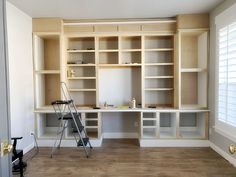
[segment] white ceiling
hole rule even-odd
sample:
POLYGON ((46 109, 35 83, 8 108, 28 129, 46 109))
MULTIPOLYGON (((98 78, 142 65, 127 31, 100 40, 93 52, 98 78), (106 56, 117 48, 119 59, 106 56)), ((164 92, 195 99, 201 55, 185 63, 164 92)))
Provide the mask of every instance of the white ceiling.
POLYGON ((32 17, 60 17, 66 19, 99 19, 122 18, 146 18, 167 17, 171 17, 177 14, 195 13, 199 13, 208 12, 225 0, 7 0, 23 11, 32 17))

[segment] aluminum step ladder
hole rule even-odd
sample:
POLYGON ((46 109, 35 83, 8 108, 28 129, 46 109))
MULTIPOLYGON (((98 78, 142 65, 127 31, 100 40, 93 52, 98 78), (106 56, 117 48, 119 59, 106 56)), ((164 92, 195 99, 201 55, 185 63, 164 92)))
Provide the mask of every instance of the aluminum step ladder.
POLYGON ((68 123, 70 120, 73 126, 74 124, 74 128, 72 131, 73 136, 76 142, 76 146, 79 147, 83 147, 84 150, 87 158, 90 156, 92 147, 88 136, 85 128, 81 120, 81 115, 77 110, 73 100, 70 95, 66 83, 62 82, 61 83, 61 87, 64 98, 64 100, 58 100, 54 101, 51 103, 57 117, 60 122, 58 127, 57 134, 51 154, 52 159, 53 155, 57 149, 60 149, 61 144, 63 136, 67 127, 68 127, 68 123))

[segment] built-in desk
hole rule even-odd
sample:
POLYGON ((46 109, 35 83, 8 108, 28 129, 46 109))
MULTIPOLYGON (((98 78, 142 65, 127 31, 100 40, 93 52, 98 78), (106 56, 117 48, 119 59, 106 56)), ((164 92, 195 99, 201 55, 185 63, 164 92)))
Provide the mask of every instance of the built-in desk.
MULTIPOLYGON (((97 109, 85 108, 77 108, 78 112, 80 112, 82 120, 94 146, 101 146, 103 138, 138 138, 140 142, 140 146, 193 146, 209 146, 208 137, 208 116, 209 110, 203 109, 199 110, 191 109, 166 109, 161 108, 157 109, 145 108, 128 109, 108 108, 97 109), (121 119, 125 122, 122 126, 131 127, 132 131, 120 132, 110 132, 113 126, 117 125, 117 121, 114 118, 121 119), (108 126, 109 132, 105 132, 108 126), (106 122, 108 121, 112 121, 113 118, 113 122, 106 122), (131 120, 126 120, 130 118, 131 120)), ((51 146, 51 145, 56 134, 57 124, 54 123, 57 122, 52 106, 44 107, 35 110, 36 118, 36 127, 39 144, 43 146, 51 146)), ((73 139, 69 124, 62 144, 65 146, 74 146, 72 139, 73 139)))

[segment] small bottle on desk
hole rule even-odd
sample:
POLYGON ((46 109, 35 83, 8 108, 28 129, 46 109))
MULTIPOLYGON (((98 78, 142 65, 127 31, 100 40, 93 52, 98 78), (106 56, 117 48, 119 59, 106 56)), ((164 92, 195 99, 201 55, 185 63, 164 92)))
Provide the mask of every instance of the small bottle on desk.
POLYGON ((134 97, 131 102, 131 107, 132 109, 136 108, 136 101, 134 97))

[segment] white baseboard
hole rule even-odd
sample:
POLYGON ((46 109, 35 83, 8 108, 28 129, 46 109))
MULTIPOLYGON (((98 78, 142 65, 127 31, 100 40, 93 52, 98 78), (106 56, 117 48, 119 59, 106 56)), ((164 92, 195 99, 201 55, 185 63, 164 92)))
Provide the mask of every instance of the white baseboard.
POLYGON ((223 150, 219 147, 214 144, 215 143, 210 142, 210 147, 216 152, 228 161, 230 162, 228 163, 231 163, 235 168, 236 166, 236 159, 232 156, 223 150))
POLYGON ((25 154, 34 148, 34 143, 33 143, 29 145, 23 149, 23 153, 25 154))
POLYGON ((138 133, 134 133, 126 132, 123 133, 121 132, 117 133, 103 133, 103 138, 106 139, 116 139, 125 138, 129 139, 134 138, 138 138, 138 136, 139 138, 138 133))
MULTIPOLYGON (((38 146, 41 147, 53 147, 55 140, 46 140, 38 139, 37 142, 38 142, 38 146)), ((76 145, 75 140, 62 140, 61 145, 61 147, 76 147, 76 145)), ((93 147, 100 147, 102 144, 102 139, 91 139, 90 142, 93 147)))
POLYGON ((141 139, 139 140, 140 144, 140 147, 209 147, 210 145, 208 140, 165 140, 145 139, 141 139))

